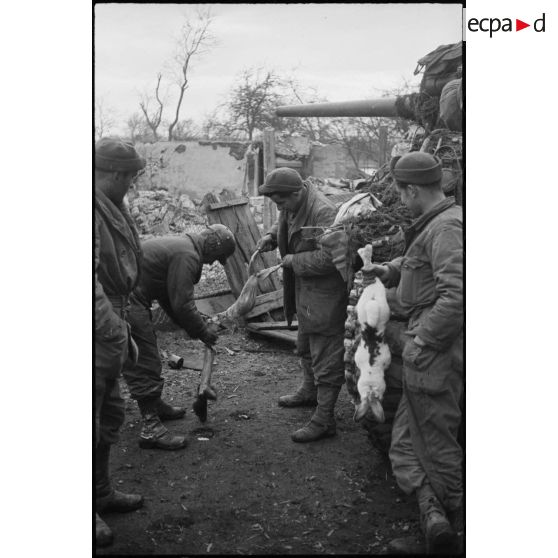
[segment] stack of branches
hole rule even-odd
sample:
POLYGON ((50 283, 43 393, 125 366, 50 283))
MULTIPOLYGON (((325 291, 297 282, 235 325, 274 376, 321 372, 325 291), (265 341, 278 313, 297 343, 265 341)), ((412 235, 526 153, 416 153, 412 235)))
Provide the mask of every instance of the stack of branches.
POLYGON ((388 261, 403 254, 405 244, 404 229, 412 222, 412 218, 406 207, 400 201, 399 196, 393 187, 384 185, 378 193, 381 199, 373 195, 364 197, 353 205, 345 209, 344 213, 339 213, 335 224, 326 230, 316 230, 316 238, 323 248, 329 252, 336 267, 351 288, 355 270, 361 268, 362 262, 357 250, 370 243, 374 248, 373 255, 373 261, 377 263, 388 261))
POLYGON ((402 254, 404 247, 404 238, 403 231, 412 223, 412 216, 401 200, 391 176, 384 182, 370 184, 370 193, 378 199, 382 204, 375 204, 377 210, 366 218, 350 223, 352 229, 349 235, 351 239, 352 249, 355 251, 369 243, 374 246, 373 261, 378 262, 390 260, 402 254))

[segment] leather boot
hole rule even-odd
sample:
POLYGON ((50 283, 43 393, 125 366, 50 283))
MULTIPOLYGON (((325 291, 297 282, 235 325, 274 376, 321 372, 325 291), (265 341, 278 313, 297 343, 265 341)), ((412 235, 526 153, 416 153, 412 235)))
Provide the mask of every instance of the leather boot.
POLYGON ((416 492, 420 514, 421 527, 425 536, 427 554, 448 554, 455 553, 456 549, 457 537, 455 532, 452 528, 443 508, 427 480, 421 486, 416 492))
POLYGON ((159 417, 161 421, 174 420, 182 418, 186 414, 186 409, 182 407, 177 406, 173 406, 163 400, 159 397, 157 404, 157 410, 159 417))
POLYGON ((96 512, 96 545, 100 547, 105 547, 111 545, 113 542, 113 534, 111 530, 107 524, 103 521, 96 512))
POLYGON ((311 366, 303 363, 301 365, 303 372, 303 381, 301 385, 294 394, 285 395, 280 397, 277 404, 282 407, 286 407, 315 406, 317 403, 317 389, 314 383, 314 377, 312 371, 311 366))
MULTIPOLYGON (((143 505, 143 497, 136 494, 126 494, 112 488, 110 483, 109 472, 110 445, 101 443, 96 448, 96 512, 111 511, 121 512, 123 513, 133 511, 139 508, 143 505)), ((110 530, 105 523, 105 527, 99 524, 99 520, 103 523, 100 516, 97 521, 97 527, 103 531, 110 530)))
POLYGON ((186 436, 172 435, 162 423, 158 413, 158 398, 156 399, 140 400, 138 403, 142 417, 142 423, 139 443, 139 447, 143 449, 151 449, 174 450, 185 448, 187 444, 186 436))
POLYGON ((294 442, 303 443, 315 441, 326 437, 330 437, 336 435, 336 427, 334 415, 334 409, 341 386, 318 385, 317 394, 318 406, 311 419, 306 425, 292 434, 291 437, 294 442))

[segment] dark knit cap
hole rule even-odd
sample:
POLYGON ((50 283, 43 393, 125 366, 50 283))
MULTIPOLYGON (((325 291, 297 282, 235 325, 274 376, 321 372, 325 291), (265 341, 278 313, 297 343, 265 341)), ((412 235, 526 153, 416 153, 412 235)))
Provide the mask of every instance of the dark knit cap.
POLYGON ((442 176, 442 169, 440 160, 432 155, 425 152, 415 151, 404 155, 393 165, 392 174, 396 180, 403 183, 421 185, 430 184, 440 180, 442 176))
POLYGON ((114 171, 129 172, 141 170, 145 167, 145 159, 139 156, 133 145, 117 137, 106 137, 97 141, 95 148, 95 168, 107 171, 114 171))
POLYGON ((274 193, 290 193, 295 192, 303 188, 303 181, 300 175, 296 170, 286 167, 281 167, 276 169, 275 169, 268 174, 263 185, 259 186, 259 194, 268 196, 274 193))

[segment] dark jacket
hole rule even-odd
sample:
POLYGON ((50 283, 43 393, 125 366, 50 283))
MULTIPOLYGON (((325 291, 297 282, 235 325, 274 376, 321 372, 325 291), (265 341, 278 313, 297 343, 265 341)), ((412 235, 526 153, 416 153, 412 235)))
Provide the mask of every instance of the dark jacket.
POLYGON ((207 330, 207 326, 197 309, 194 300, 194 285, 199 282, 203 266, 200 239, 194 234, 188 234, 179 237, 167 236, 149 239, 142 242, 143 259, 141 280, 134 294, 149 307, 155 299, 174 322, 186 331, 191 338, 200 338, 207 330))
POLYGON ((397 286, 397 297, 400 304, 410 317, 409 326, 409 333, 418 336, 428 345, 438 351, 447 351, 463 331, 463 259, 462 208, 455 205, 455 199, 451 197, 441 202, 414 222, 406 233, 406 249, 404 255, 386 264, 390 270, 386 286, 397 286))
POLYGON ((279 212, 278 221, 269 232, 278 245, 282 257, 292 253, 293 270, 283 268, 284 304, 286 319, 290 322, 296 309, 300 331, 308 333, 319 333, 323 335, 332 335, 343 332, 347 301, 346 285, 332 261, 330 255, 317 244, 315 236, 324 231, 320 229, 305 230, 301 227, 321 227, 326 228, 332 224, 337 212, 336 206, 312 185, 306 185, 307 192, 301 207, 295 215, 291 215, 286 212, 279 212))
POLYGON ((138 281, 141 258, 141 248, 132 218, 124 205, 116 206, 101 191, 95 190, 95 246, 94 257, 95 279, 95 375, 115 379, 121 371, 129 352, 130 329, 124 318, 124 311, 128 297, 138 281))
POLYGON ((95 198, 95 254, 94 258, 95 272, 95 334, 104 338, 110 338, 118 333, 126 330, 126 323, 120 316, 120 312, 115 312, 110 299, 125 298, 131 293, 138 281, 141 262, 141 251, 139 239, 132 218, 123 204, 119 208, 100 191, 96 189, 95 198))

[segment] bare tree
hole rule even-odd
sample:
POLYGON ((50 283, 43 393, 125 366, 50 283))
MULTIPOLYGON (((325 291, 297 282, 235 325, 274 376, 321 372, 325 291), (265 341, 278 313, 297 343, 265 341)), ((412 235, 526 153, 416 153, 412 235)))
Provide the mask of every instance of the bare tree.
POLYGON ((275 117, 274 113, 276 106, 280 104, 281 96, 280 89, 283 81, 272 71, 264 71, 260 69, 249 68, 244 70, 241 74, 239 83, 232 88, 227 105, 229 117, 229 125, 232 130, 243 132, 251 141, 256 130, 262 131, 266 126, 273 125, 275 117))
POLYGON ((220 105, 210 114, 206 115, 201 130, 202 138, 210 139, 236 138, 242 135, 242 132, 233 127, 228 117, 222 113, 224 106, 220 105))
POLYGON ((209 7, 208 9, 197 11, 197 16, 194 21, 187 18, 181 29, 180 35, 177 41, 177 49, 174 59, 174 82, 178 86, 179 92, 174 113, 174 119, 170 123, 168 129, 168 141, 175 139, 175 129, 179 123, 180 113, 184 95, 189 83, 189 73, 193 59, 206 53, 210 47, 215 46, 215 37, 210 33, 209 29, 213 21, 209 7))
MULTIPOLYGON (((313 141, 317 141, 327 139, 330 120, 318 117, 313 118, 305 117, 301 118, 287 118, 279 119, 278 125, 282 128, 298 132, 308 137, 313 141)), ((303 86, 297 77, 292 76, 284 80, 286 91, 285 98, 281 101, 285 104, 305 104, 319 102, 327 102, 327 99, 319 94, 316 88, 303 86)))
POLYGON ((157 83, 155 89, 155 99, 157 102, 157 108, 151 113, 149 109, 149 106, 153 99, 150 95, 145 92, 142 95, 140 102, 140 107, 147 123, 152 132, 154 141, 158 141, 158 137, 157 129, 161 123, 164 104, 160 94, 160 89, 162 77, 162 73, 160 71, 157 75, 157 83))
POLYGON ((144 119, 138 112, 134 112, 128 119, 126 123, 131 140, 134 141, 139 134, 142 127, 146 124, 144 119))
POLYGON ((107 136, 111 131, 115 124, 115 111, 107 105, 104 97, 100 96, 95 98, 95 135, 96 139, 107 136))
POLYGON ((192 119, 182 119, 176 123, 176 126, 174 131, 173 136, 175 140, 184 141, 195 139, 199 137, 200 133, 196 125, 192 119))

